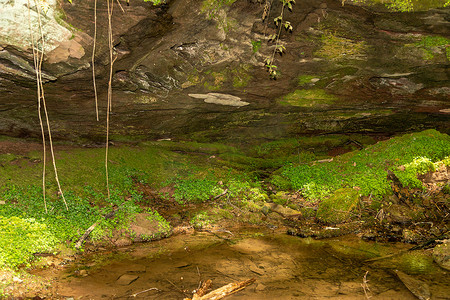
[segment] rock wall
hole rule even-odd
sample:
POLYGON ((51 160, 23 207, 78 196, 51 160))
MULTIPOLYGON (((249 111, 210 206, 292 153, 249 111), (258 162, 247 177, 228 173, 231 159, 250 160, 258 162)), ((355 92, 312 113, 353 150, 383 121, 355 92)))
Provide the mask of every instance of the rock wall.
MULTIPOLYGON (((265 2, 241 0, 231 1, 226 5, 219 1, 174 0, 155 8, 148 2, 136 0, 119 7, 115 1, 113 21, 114 56, 112 133, 114 138, 188 138, 198 140, 264 140, 306 134, 342 132, 379 133, 387 134, 429 128, 449 132, 449 77, 450 39, 448 32, 450 8, 443 8, 407 13, 394 13, 380 7, 354 5, 335 0, 306 0, 294 5, 292 11, 285 11, 284 18, 291 22, 293 32, 282 30, 280 42, 286 49, 283 55, 275 55, 275 62, 281 75, 277 80, 270 79, 264 67, 264 59, 272 54, 275 44, 267 38, 278 31, 272 20, 280 14, 281 4, 275 0, 268 16, 263 20, 264 11, 268 12, 265 2), (222 105, 230 102, 223 99, 236 99, 249 105, 222 105), (205 101, 210 93, 222 94, 217 101, 205 101)), ((94 1, 65 2, 47 1, 50 5, 46 15, 41 9, 41 17, 45 22, 46 57, 43 67, 46 81, 46 98, 56 138, 104 140, 106 90, 109 66, 106 3, 99 1, 97 9, 97 41, 95 57, 101 119, 96 123, 92 84, 91 58, 94 32, 94 1)), ((37 137, 40 131, 37 121, 34 75, 30 43, 26 1, 2 1, 0 29, 6 33, 0 39, 0 134, 37 137)), ((36 32, 37 6, 30 9, 33 32, 36 32)))

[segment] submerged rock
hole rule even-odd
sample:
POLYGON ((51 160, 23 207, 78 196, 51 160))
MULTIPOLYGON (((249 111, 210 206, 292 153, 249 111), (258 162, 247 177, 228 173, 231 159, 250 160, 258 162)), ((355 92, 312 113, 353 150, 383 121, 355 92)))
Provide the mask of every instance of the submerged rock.
POLYGON ((450 271, 450 240, 446 239, 448 240, 444 240, 442 244, 437 245, 433 250, 433 258, 436 263, 441 267, 445 269, 450 271))
POLYGON ((135 281, 139 278, 139 276, 130 274, 123 274, 117 279, 116 284, 124 286, 129 285, 135 281))
POLYGON ((430 289, 428 284, 415 278, 404 273, 400 271, 396 270, 395 272, 398 277, 402 283, 406 286, 411 293, 415 295, 418 299, 423 300, 427 300, 431 299, 431 294, 430 289))

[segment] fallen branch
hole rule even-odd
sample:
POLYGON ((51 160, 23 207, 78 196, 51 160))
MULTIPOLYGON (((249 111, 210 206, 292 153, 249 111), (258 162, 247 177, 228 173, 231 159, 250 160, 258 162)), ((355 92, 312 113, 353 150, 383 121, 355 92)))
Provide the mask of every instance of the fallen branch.
POLYGON ((209 279, 202 284, 202 285, 197 291, 194 295, 193 298, 194 300, 197 297, 201 297, 207 294, 207 290, 210 289, 211 285, 212 285, 212 281, 209 279))
MULTIPOLYGON (((90 226, 85 232, 81 238, 80 236, 80 238, 75 245, 76 250, 77 249, 81 248, 82 245, 84 241, 88 238, 90 234, 95 228, 97 226, 99 222, 96 222, 90 226)), ((115 215, 115 214, 119 208, 117 209, 112 211, 105 215, 104 218, 107 219, 113 218, 115 215)))
POLYGON ((95 228, 98 224, 98 222, 96 222, 87 229, 83 235, 77 242, 75 245, 76 250, 77 249, 81 248, 81 247, 83 243, 88 237, 90 234, 95 228))
MULTIPOLYGON (((243 289, 256 281, 256 280, 257 279, 253 278, 251 279, 239 282, 229 284, 219 288, 205 295, 199 297, 198 292, 194 294, 192 299, 190 298, 186 298, 183 300, 216 300, 221 299, 227 296, 235 293, 243 289)), ((208 283, 208 281, 204 283, 208 283)))
POLYGON ((226 194, 227 194, 228 190, 229 189, 225 189, 224 192, 223 192, 220 194, 214 197, 213 200, 217 200, 218 199, 226 194))

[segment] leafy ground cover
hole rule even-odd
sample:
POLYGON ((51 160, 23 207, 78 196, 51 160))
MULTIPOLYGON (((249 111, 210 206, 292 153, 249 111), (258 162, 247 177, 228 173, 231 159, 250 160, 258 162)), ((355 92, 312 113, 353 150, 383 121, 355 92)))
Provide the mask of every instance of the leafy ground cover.
POLYGON ((109 199, 105 187, 104 150, 96 148, 90 149, 83 148, 58 151, 57 158, 60 179, 69 209, 67 211, 59 193, 51 170, 47 172, 47 213, 45 210, 41 184, 42 161, 40 153, 36 152, 21 155, 7 154, 0 155, 0 230, 5 233, 0 238, 0 266, 18 267, 28 264, 36 252, 51 253, 57 251, 62 246, 71 248, 90 225, 99 223, 89 237, 95 241, 112 235, 114 230, 125 229, 135 216, 144 212, 166 232, 172 226, 155 208, 155 198, 160 202, 175 203, 181 209, 198 205, 198 210, 189 213, 191 226, 201 228, 223 218, 233 219, 236 215, 229 212, 234 209, 240 217, 251 223, 261 222, 261 213, 266 214, 264 203, 272 201, 289 207, 289 198, 284 196, 299 191, 304 199, 310 203, 319 203, 319 208, 313 214, 321 214, 323 220, 333 223, 346 220, 349 216, 348 212, 358 206, 360 195, 381 199, 391 192, 387 172, 392 170, 405 185, 417 185, 417 175, 449 162, 450 148, 450 137, 433 130, 410 134, 377 143, 375 139, 354 135, 338 135, 292 138, 255 145, 242 149, 228 145, 190 142, 144 142, 136 146, 119 146, 111 148, 109 157, 110 191, 109 199), (339 153, 348 152, 330 159, 330 149, 339 153), (336 214, 329 211, 340 210, 345 205, 343 213, 336 214), (142 187, 146 187, 152 196, 143 193, 142 187), (104 218, 113 211, 113 218, 104 218))
MULTIPOLYGON (((291 164, 283 167, 279 175, 272 176, 272 182, 280 188, 289 188, 301 191, 305 197, 311 199, 324 197, 339 189, 348 187, 359 190, 361 195, 381 198, 390 192, 390 184, 387 178, 387 171, 390 170, 399 175, 402 171, 398 170, 397 166, 412 164, 419 157, 423 157, 433 162, 441 160, 450 154, 450 137, 433 130, 428 130, 418 133, 409 134, 369 146, 362 150, 350 152, 337 157, 329 161, 291 164)), ((417 175, 418 168, 410 168, 409 177, 417 175)))

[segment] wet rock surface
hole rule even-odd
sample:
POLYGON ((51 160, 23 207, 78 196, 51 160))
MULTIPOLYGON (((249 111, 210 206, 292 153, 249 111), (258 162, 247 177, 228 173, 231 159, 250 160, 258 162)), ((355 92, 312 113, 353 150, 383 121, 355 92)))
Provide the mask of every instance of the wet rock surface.
MULTIPOLYGON (((239 0, 229 7, 221 7, 217 16, 210 18, 200 3, 184 0, 176 0, 157 8, 143 1, 135 1, 121 11, 117 6, 113 16, 114 55, 113 82, 114 97, 111 132, 117 136, 157 138, 178 137, 215 140, 272 139, 304 134, 339 132, 402 132, 433 127, 448 133, 448 58, 445 54, 445 45, 438 44, 428 45, 422 40, 435 36, 445 36, 445 23, 449 13, 449 8, 410 13, 396 14, 350 5, 343 6, 337 1, 301 1, 286 16, 293 26, 293 33, 283 33, 281 39, 286 47, 286 54, 275 59, 282 76, 278 80, 270 80, 263 66, 263 59, 271 53, 273 45, 267 42, 267 35, 276 30, 272 24, 261 21, 263 5, 239 0), (250 104, 241 107, 210 105, 188 95, 212 93, 231 94, 250 104), (310 105, 300 106, 287 105, 280 99, 297 90, 308 90, 307 100, 310 105), (339 99, 323 105, 323 91, 339 99)), ((93 42, 93 3, 76 1, 71 4, 64 1, 59 9, 65 12, 64 25, 73 36, 61 40, 54 50, 48 51, 43 66, 43 79, 50 82, 46 84, 46 98, 55 138, 99 140, 104 134, 106 84, 109 68, 108 64, 106 3, 98 3, 96 62, 100 101, 101 122, 96 122, 90 65, 93 42)), ((16 136, 36 137, 40 134, 37 118, 32 55, 28 48, 2 42, 0 53, 0 133, 16 136)), ((280 8, 277 1, 267 19, 272 21, 280 8)))

